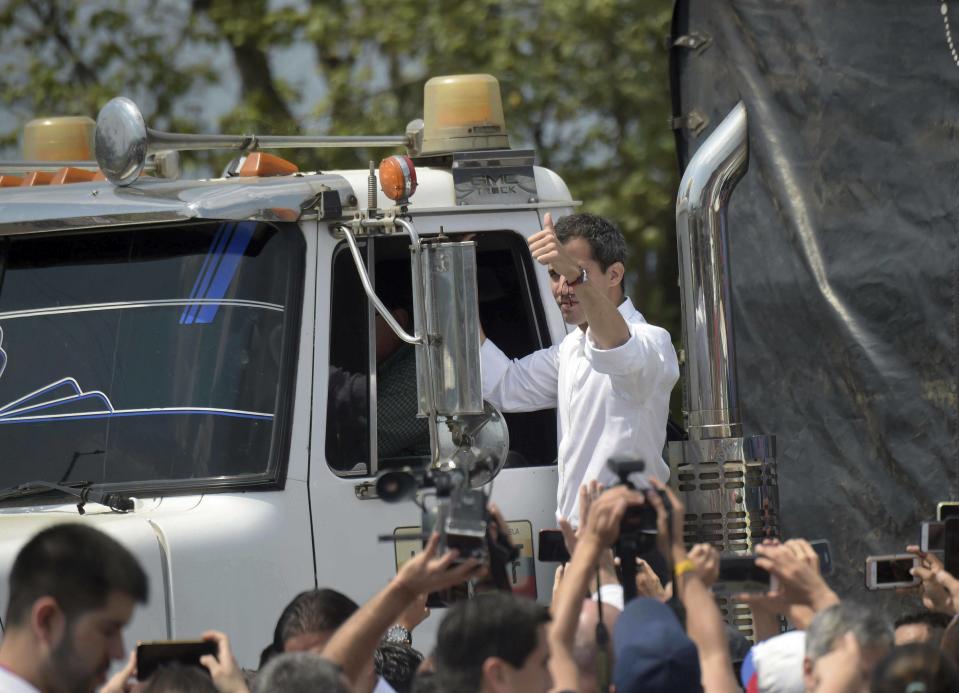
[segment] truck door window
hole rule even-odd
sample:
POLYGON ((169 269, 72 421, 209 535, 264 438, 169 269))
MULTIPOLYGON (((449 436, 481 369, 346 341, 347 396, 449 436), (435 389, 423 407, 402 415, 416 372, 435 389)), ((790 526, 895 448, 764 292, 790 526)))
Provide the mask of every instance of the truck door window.
POLYGON ((152 488, 211 487, 276 481, 285 458, 303 269, 304 241, 298 230, 249 222, 228 222, 0 238, 0 488, 32 480, 93 482, 152 488))
MULTIPOLYGON (((334 255, 331 292, 330 369, 326 444, 327 462, 340 475, 365 475, 372 472, 370 421, 376 418, 376 467, 380 469, 422 463, 430 454, 426 419, 417 417, 415 357, 413 348, 399 340, 378 316, 370 330, 367 301, 348 250, 343 243, 334 255), (371 344, 375 350, 375 369, 370 366, 371 344), (371 393, 371 379, 376 389, 371 393)), ((534 285, 532 268, 524 238, 512 232, 483 232, 477 250, 481 315, 486 331, 510 357, 522 356, 549 344, 543 314, 534 285)), ((373 238, 372 263, 364 246, 364 256, 372 272, 378 295, 406 331, 413 333, 409 241, 403 237, 373 238)), ((507 466, 527 466, 553 464, 556 457, 556 430, 555 409, 538 412, 506 415, 511 443, 507 466)))

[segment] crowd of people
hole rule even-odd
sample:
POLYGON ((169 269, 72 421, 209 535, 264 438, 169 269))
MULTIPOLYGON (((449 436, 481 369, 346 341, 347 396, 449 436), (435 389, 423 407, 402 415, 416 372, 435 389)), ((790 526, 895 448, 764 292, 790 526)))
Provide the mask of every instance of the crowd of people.
MULTIPOLYGON (((779 691, 932 693, 959 690, 959 627, 954 616, 959 608, 959 580, 946 572, 936 556, 908 547, 918 558, 919 600, 925 608, 893 622, 884 614, 861 604, 841 600, 820 574, 818 555, 806 541, 766 542, 756 548, 756 564, 777 578, 773 592, 737 595, 753 609, 754 646, 726 626, 711 587, 719 575, 719 552, 703 543, 688 550, 683 541, 684 507, 674 492, 653 480, 660 493, 641 492, 623 485, 604 491, 595 483, 582 487, 579 500, 583 520, 579 528, 564 527, 571 559, 556 572, 552 602, 549 607, 502 590, 485 592, 451 606, 440 624, 434 650, 420 654, 411 643, 411 631, 427 616, 426 595, 469 581, 481 582, 487 567, 479 558, 460 560, 455 551, 440 551, 439 535, 432 535, 422 552, 402 566, 386 587, 362 606, 334 589, 311 589, 296 596, 281 613, 256 671, 242 669, 232 654, 228 634, 210 630, 199 637, 214 644, 217 654, 201 656, 198 667, 171 663, 138 682, 135 649, 120 672, 105 680, 112 662, 125 657, 122 634, 138 603, 148 600, 147 577, 136 558, 113 538, 84 524, 66 523, 41 531, 20 551, 12 570, 3 641, 0 645, 0 691, 13 693, 99 690, 104 693, 206 691, 214 693, 441 691, 465 692, 632 691, 779 691), (636 597, 624 602, 622 572, 613 551, 629 509, 649 504, 657 511, 657 550, 670 570, 665 585, 645 560, 637 559, 636 597)), ((493 511, 490 531, 497 532, 503 520, 493 511)))

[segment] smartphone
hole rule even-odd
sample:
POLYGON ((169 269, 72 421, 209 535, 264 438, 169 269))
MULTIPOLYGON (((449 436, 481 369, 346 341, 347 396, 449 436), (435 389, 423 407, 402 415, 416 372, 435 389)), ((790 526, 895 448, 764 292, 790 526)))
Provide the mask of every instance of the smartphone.
POLYGON ((913 586, 919 584, 919 578, 910 575, 910 570, 918 564, 918 557, 912 554, 897 554, 893 555, 868 556, 865 561, 865 585, 867 590, 879 590, 913 586))
POLYGON ((720 567, 718 580, 714 588, 716 592, 727 594, 742 593, 764 593, 776 589, 776 577, 755 564, 756 555, 750 554, 748 555, 725 555, 720 557, 720 567))
POLYGON ((943 522, 926 521, 921 524, 920 539, 920 549, 924 552, 937 552, 941 554, 944 550, 945 540, 944 536, 945 526, 943 522))
POLYGON ((830 547, 828 540, 823 539, 821 540, 811 540, 809 543, 818 555, 821 575, 826 576, 832 575, 833 571, 833 566, 830 547))
POLYGON ((938 503, 937 506, 936 517, 937 521, 943 521, 949 517, 954 517, 959 516, 959 501, 944 501, 938 503))
POLYGON ((195 666, 207 671, 200 663, 200 657, 208 654, 216 656, 217 650, 217 642, 207 640, 183 640, 181 641, 142 641, 137 643, 137 679, 143 681, 147 679, 160 667, 166 664, 176 663, 188 666, 195 666))
POLYGON ((953 576, 959 576, 959 517, 947 517, 943 523, 944 527, 943 534, 943 548, 944 550, 943 563, 945 570, 953 576))
POLYGON ((561 530, 540 530, 539 534, 538 555, 538 560, 542 562, 559 562, 564 563, 570 561, 570 557, 561 530))

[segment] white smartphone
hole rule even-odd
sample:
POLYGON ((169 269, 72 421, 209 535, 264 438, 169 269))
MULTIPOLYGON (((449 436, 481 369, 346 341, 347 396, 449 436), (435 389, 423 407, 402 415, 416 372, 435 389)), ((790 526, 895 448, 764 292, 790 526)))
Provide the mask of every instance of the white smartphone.
POLYGON ((901 587, 909 587, 919 584, 919 578, 910 574, 910 570, 918 564, 918 557, 912 554, 902 554, 870 556, 865 559, 865 586, 869 590, 895 589, 901 587))

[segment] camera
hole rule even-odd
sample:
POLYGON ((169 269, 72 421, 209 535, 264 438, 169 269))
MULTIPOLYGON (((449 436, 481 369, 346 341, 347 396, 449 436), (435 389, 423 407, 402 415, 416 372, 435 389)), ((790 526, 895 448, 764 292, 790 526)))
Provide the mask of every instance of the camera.
MULTIPOLYGON (((642 505, 629 506, 621 520, 619 538, 616 545, 616 554, 622 558, 622 553, 631 553, 635 556, 653 550, 656 546, 656 541, 658 533, 656 509, 648 502, 642 505)), ((644 472, 646 467, 644 460, 631 460, 627 461, 610 459, 607 464, 611 471, 619 477, 620 482, 617 486, 626 486, 632 489, 637 488, 628 480, 631 474, 644 472)), ((662 492, 658 492, 663 503, 669 512, 670 508, 667 496, 662 492)), ((651 489, 645 489, 646 495, 657 492, 651 489)))
MULTIPOLYGON (((641 505, 628 506, 621 521, 619 536, 614 546, 614 553, 620 560, 620 581, 624 590, 624 599, 628 601, 638 596, 635 580, 636 576, 636 557, 655 550, 658 533, 657 510, 647 501, 641 505)), ((644 472, 646 467, 644 460, 617 460, 611 459, 606 462, 610 470, 619 477, 620 483, 616 486, 625 486, 631 489, 637 488, 629 479, 631 474, 644 472)), ((669 518, 667 525, 671 525, 671 505, 665 493, 651 489, 643 489, 648 499, 651 493, 658 493, 669 518)))

